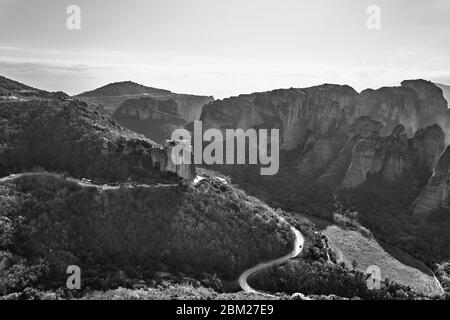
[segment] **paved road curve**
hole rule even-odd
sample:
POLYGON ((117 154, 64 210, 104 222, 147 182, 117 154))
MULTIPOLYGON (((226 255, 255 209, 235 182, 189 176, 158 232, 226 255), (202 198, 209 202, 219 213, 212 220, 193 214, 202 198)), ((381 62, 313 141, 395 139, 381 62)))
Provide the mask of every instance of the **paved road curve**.
POLYGON ((249 269, 242 273, 238 280, 241 287, 245 292, 253 293, 257 293, 267 295, 266 293, 260 292, 250 287, 247 281, 249 277, 267 268, 278 265, 282 264, 293 258, 297 256, 302 252, 304 243, 304 238, 298 230, 291 226, 291 230, 295 236, 295 241, 293 251, 286 255, 280 258, 267 262, 259 264, 249 269))

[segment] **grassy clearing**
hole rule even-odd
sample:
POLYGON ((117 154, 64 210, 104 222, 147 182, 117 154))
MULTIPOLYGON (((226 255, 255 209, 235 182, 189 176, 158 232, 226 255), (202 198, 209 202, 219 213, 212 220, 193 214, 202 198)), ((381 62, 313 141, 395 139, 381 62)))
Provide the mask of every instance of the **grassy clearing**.
POLYGON ((376 265, 380 267, 382 277, 406 286, 410 286, 415 291, 431 296, 440 294, 441 290, 431 270, 422 263, 401 250, 384 243, 380 242, 373 238, 363 236, 360 232, 353 230, 347 230, 340 227, 331 222, 317 218, 308 216, 328 239, 330 247, 337 253, 338 260, 345 262, 349 267, 356 262, 356 269, 365 272, 367 268, 372 265, 376 265))
POLYGON ((415 291, 432 296, 440 294, 441 292, 432 272, 418 261, 400 250, 390 247, 388 252, 386 245, 372 238, 367 238, 363 236, 358 232, 353 230, 345 230, 333 224, 322 231, 326 235, 330 242, 331 247, 338 252, 338 258, 350 266, 356 260, 356 268, 364 272, 370 265, 376 265, 380 267, 382 277, 395 281, 402 285, 409 286, 415 291))

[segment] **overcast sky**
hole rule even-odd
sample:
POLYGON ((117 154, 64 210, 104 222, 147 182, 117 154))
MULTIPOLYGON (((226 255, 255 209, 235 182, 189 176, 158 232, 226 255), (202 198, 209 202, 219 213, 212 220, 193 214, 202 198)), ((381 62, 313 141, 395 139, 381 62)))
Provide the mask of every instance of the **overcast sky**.
POLYGON ((135 0, 121 1, 99 0, 0 0, 0 74, 40 88, 53 91, 62 90, 73 95, 114 81, 131 80, 150 86, 168 89, 176 92, 211 95, 221 98, 242 93, 292 87, 302 87, 325 83, 349 84, 358 90, 370 87, 399 84, 401 80, 409 78, 424 78, 450 85, 450 0, 200 0, 135 0), (70 30, 66 27, 67 7, 73 4, 81 8, 81 30, 70 30), (366 10, 369 5, 378 5, 381 10, 381 30, 368 30, 366 23, 368 16, 366 10))

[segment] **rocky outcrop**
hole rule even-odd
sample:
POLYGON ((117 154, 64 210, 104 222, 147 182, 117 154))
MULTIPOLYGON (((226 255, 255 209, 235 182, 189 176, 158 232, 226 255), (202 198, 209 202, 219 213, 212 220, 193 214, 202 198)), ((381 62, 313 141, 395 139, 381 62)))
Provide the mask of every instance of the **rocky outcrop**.
POLYGON ((153 165, 157 167, 161 172, 169 172, 173 173, 182 178, 188 180, 192 180, 196 178, 196 173, 195 166, 190 164, 183 163, 179 164, 173 162, 172 153, 176 144, 180 143, 182 142, 178 142, 172 141, 167 143, 163 146, 151 150, 151 156, 153 165))
POLYGON ((442 129, 439 125, 435 124, 424 129, 420 129, 415 133, 414 138, 414 143, 416 162, 419 166, 430 168, 435 168, 440 157, 445 147, 445 135, 442 129))
POLYGON ((118 123, 159 143, 164 143, 166 139, 171 139, 172 132, 176 129, 185 126, 186 122, 178 112, 178 104, 173 100, 169 100, 163 101, 148 97, 137 99, 130 99, 124 102, 116 111, 113 115, 113 117, 118 123))
POLYGON ((448 110, 448 105, 446 99, 444 98, 442 89, 437 86, 432 82, 424 80, 406 80, 401 83, 402 87, 409 88, 415 92, 419 101, 419 129, 437 123, 446 129, 448 116, 447 112, 448 110))
POLYGON ((356 144, 352 152, 352 160, 343 180, 341 186, 345 188, 350 188, 355 187, 363 183, 366 179, 368 174, 380 174, 386 182, 393 182, 414 168, 423 167, 430 169, 434 168, 437 159, 443 150, 445 136, 441 129, 437 124, 417 131, 413 138, 408 138, 405 129, 403 125, 397 125, 393 130, 391 135, 384 137, 378 137, 374 136, 361 139, 356 144))
MULTIPOLYGON (((381 122, 373 120, 367 116, 359 117, 352 126, 350 133, 350 137, 342 148, 337 156, 318 179, 321 184, 325 184, 332 187, 339 185, 342 181, 347 170, 352 162, 352 153, 357 143, 362 140, 366 140, 370 141, 379 137, 384 127, 381 122)), ((359 172, 352 172, 352 174, 358 173, 359 172)), ((355 165, 358 160, 355 159, 355 165)), ((364 161, 362 158, 360 161, 364 161)))
POLYGON ((389 135, 395 126, 402 123, 408 136, 412 136, 419 127, 419 101, 415 92, 411 89, 400 87, 385 87, 377 90, 369 89, 362 91, 358 98, 358 102, 353 113, 355 117, 366 115, 375 120, 381 122, 384 126, 384 130, 379 134, 384 135, 389 135))
POLYGON ((361 139, 355 146, 352 153, 352 160, 349 168, 346 173, 341 185, 342 187, 347 188, 358 186, 366 180, 367 174, 374 170, 374 161, 376 153, 375 147, 373 141, 366 139, 361 139))
POLYGON ((440 157, 431 177, 422 191, 419 197, 415 201, 412 206, 412 210, 414 214, 422 215, 431 213, 441 208, 449 209, 450 207, 449 195, 450 185, 450 145, 440 157))

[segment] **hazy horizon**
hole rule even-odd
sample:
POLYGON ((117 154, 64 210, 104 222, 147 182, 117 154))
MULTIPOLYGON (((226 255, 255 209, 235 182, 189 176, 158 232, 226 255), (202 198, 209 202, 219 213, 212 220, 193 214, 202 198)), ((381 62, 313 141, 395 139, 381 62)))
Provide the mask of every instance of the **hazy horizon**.
POLYGON ((358 91, 368 88, 399 85, 402 80, 423 78, 437 83, 450 84, 450 25, 450 0, 419 1, 357 0, 281 1, 267 0, 229 1, 207 0, 178 1, 172 0, 133 0, 126 2, 46 0, 31 2, 23 0, 0 0, 0 74, 32 86, 51 91, 64 91, 71 95, 95 89, 109 83, 128 80, 152 87, 167 89, 174 92, 213 96, 219 99, 244 93, 292 87, 300 88, 327 83, 346 84, 358 91), (66 28, 67 6, 77 4, 81 9, 81 30, 70 30, 66 28), (366 23, 368 16, 366 10, 372 4, 381 8, 381 30, 368 30, 366 23))

